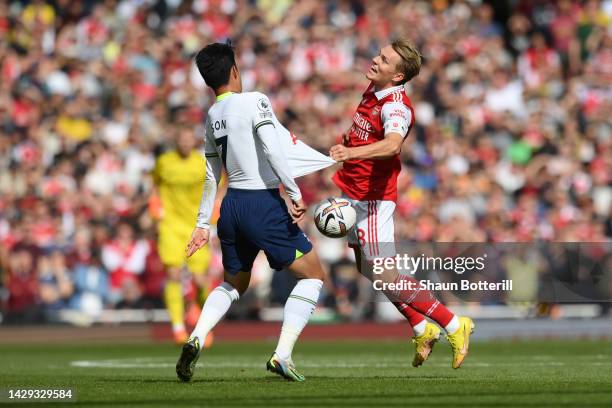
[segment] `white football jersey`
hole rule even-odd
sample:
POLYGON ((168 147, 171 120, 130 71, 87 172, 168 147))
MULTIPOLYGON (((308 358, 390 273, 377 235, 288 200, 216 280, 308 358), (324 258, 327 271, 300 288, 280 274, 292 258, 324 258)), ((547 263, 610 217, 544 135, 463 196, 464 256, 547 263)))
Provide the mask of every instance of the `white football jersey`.
POLYGON ((240 189, 261 189, 278 188, 280 181, 266 157, 256 132, 260 126, 272 124, 276 126, 278 122, 272 110, 270 100, 263 94, 258 92, 232 93, 210 107, 206 123, 206 132, 205 153, 208 158, 217 155, 221 158, 228 175, 229 187, 240 189))
POLYGON ((205 154, 207 158, 206 180, 198 217, 197 226, 207 228, 216 192, 216 184, 219 179, 222 162, 228 174, 228 187, 249 190, 278 188, 279 184, 283 184, 290 198, 298 201, 302 196, 293 178, 302 176, 332 165, 335 161, 304 144, 288 131, 277 119, 272 109, 270 101, 264 94, 257 92, 223 94, 209 109, 205 127, 205 154))

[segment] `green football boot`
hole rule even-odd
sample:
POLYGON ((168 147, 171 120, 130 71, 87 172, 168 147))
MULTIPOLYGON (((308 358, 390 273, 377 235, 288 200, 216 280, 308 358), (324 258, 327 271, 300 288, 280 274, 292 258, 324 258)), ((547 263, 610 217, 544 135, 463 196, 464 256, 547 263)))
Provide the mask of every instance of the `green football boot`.
POLYGON ((184 382, 188 382, 192 378, 200 352, 200 344, 197 337, 192 337, 183 346, 181 355, 176 365, 176 372, 179 379, 184 382))
POLYGON ((281 360, 274 352, 266 365, 267 370, 271 372, 275 373, 284 378, 291 381, 295 381, 300 382, 305 381, 305 377, 296 370, 294 363, 290 360, 281 360))

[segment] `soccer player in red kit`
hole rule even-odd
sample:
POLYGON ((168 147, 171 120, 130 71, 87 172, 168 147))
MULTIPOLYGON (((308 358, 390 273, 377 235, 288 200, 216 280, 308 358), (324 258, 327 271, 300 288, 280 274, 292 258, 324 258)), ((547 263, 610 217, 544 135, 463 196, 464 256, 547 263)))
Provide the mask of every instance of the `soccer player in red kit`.
MULTIPOLYGON (((349 244, 354 250, 359 271, 369 276, 369 271, 363 271, 362 256, 367 262, 379 257, 394 257, 396 253, 394 235, 393 213, 396 206, 397 194, 397 180, 401 167, 399 155, 403 142, 414 123, 414 111, 405 90, 404 84, 420 73, 421 55, 407 40, 397 40, 383 48, 373 60, 366 77, 370 83, 354 115, 352 127, 343 138, 343 144, 334 145, 330 150, 330 156, 338 162, 343 162, 343 167, 333 176, 333 180, 352 204, 357 214, 356 225, 348 235, 349 244)), ((397 309, 406 317, 413 328, 415 335, 413 339, 417 349, 412 365, 418 367, 427 359, 440 335, 440 328, 426 320, 424 316, 428 316, 446 330, 453 352, 452 368, 459 368, 468 352, 469 337, 475 326, 470 318, 456 316, 430 294, 417 289, 413 294, 392 300, 397 309)))

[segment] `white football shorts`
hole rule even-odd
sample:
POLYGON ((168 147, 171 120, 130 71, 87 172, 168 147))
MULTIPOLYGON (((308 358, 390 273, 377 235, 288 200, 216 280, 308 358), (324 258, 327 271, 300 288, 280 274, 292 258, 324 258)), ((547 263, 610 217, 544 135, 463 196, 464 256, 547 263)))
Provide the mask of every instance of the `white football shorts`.
POLYGON ((356 211, 356 224, 347 235, 349 246, 361 248, 363 254, 367 260, 383 257, 395 257, 396 251, 394 236, 394 225, 393 216, 396 206, 395 202, 391 201, 376 200, 364 201, 355 200, 343 195, 343 198, 347 199, 356 211))

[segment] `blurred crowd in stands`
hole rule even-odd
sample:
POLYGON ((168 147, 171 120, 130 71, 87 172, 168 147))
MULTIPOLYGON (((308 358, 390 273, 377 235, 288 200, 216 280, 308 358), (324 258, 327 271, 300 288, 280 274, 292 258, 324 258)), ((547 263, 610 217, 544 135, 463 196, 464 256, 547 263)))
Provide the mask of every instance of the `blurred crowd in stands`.
MULTIPOLYGON (((173 146, 177 124, 189 124, 199 136, 208 107, 215 101, 191 61, 195 52, 209 42, 231 40, 236 48, 245 91, 257 90, 268 94, 280 121, 310 145, 325 153, 350 125, 353 113, 367 84, 363 74, 381 47, 400 36, 412 39, 425 57, 421 74, 406 86, 416 111, 416 124, 403 147, 396 224, 397 240, 416 242, 448 242, 609 241, 612 235, 610 212, 612 200, 612 0, 454 1, 366 0, 155 0, 49 1, 0 1, 0 300, 5 319, 38 319, 42 312, 71 308, 95 315, 105 308, 161 307, 164 272, 155 248, 156 226, 148 210, 152 170, 157 154, 173 146), (114 273, 130 273, 135 277, 119 288, 112 285, 114 273)), ((358 279, 344 242, 317 236, 309 219, 303 227, 311 232, 333 277, 325 301, 347 317, 358 315, 369 297, 358 279)), ((288 278, 271 273, 262 262, 256 266, 254 304, 282 303, 288 278)), ((334 168, 299 179, 305 200, 310 204, 339 193, 330 180, 334 168)), ((218 245, 212 244, 211 276, 217 280, 221 271, 218 245)))

